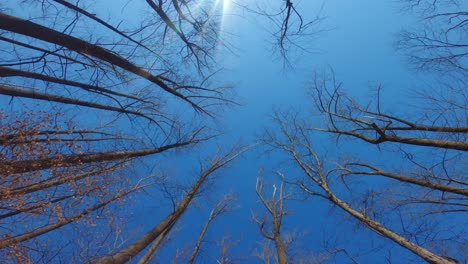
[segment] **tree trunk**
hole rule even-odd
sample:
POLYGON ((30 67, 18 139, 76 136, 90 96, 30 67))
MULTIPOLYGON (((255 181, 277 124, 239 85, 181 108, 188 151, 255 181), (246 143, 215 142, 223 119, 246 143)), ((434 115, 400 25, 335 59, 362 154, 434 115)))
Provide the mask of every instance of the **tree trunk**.
POLYGON ((162 232, 170 227, 170 226, 175 224, 183 214, 199 189, 205 181, 209 174, 210 173, 205 173, 197 182, 192 188, 185 198, 181 201, 176 209, 157 225, 136 241, 120 251, 113 255, 106 257, 102 258, 98 263, 103 264, 122 264, 133 259, 151 243, 160 236, 162 232))
POLYGON ((173 224, 163 231, 153 243, 148 250, 144 255, 138 262, 138 264, 145 264, 149 263, 154 256, 156 251, 169 233, 175 224, 175 223, 173 224))
POLYGON ((88 208, 80 213, 68 218, 59 221, 53 224, 48 225, 40 228, 38 228, 33 231, 16 236, 11 238, 7 238, 0 240, 0 249, 12 246, 39 236, 62 227, 79 219, 87 215, 92 212, 97 210, 107 205, 112 202, 125 196, 138 189, 132 189, 132 190, 119 194, 104 202, 98 204, 92 207, 88 208))
POLYGON ((26 186, 21 187, 6 191, 4 193, 0 192, 1 193, 0 200, 10 199, 11 197, 30 193, 56 186, 66 183, 71 182, 76 182, 83 179, 93 176, 97 174, 107 173, 113 171, 123 163, 120 163, 115 165, 108 167, 92 171, 84 173, 71 177, 64 177, 57 180, 42 182, 37 183, 26 186))
POLYGON ((287 264, 287 257, 284 245, 278 233, 278 236, 275 235, 275 239, 274 240, 276 248, 278 259, 278 263, 281 264, 287 264))
POLYGON ((169 149, 185 146, 195 142, 196 141, 185 141, 187 142, 176 143, 153 149, 149 149, 126 151, 105 152, 89 154, 78 154, 46 158, 33 160, 19 161, 6 161, 0 162, 0 176, 18 173, 24 173, 34 171, 49 169, 55 167, 68 167, 94 162, 100 162, 131 158, 136 157, 140 157, 163 152, 169 149))
POLYGON ((188 261, 186 262, 189 264, 193 264, 193 263, 195 259, 198 254, 201 244, 210 224, 213 219, 213 215, 214 211, 211 211, 210 215, 201 232, 198 238, 194 249, 188 261))
POLYGON ((176 209, 163 220, 139 239, 120 251, 112 255, 100 259, 97 263, 104 264, 123 264, 137 256, 142 251, 155 240, 166 230, 177 222, 186 210, 193 199, 198 192, 200 188, 205 182, 210 175, 233 160, 248 149, 240 150, 239 152, 237 148, 233 148, 232 150, 222 157, 213 161, 208 169, 201 174, 197 182, 192 187, 185 197, 178 205, 176 209))
POLYGON ((9 87, 0 85, 0 94, 16 97, 15 96, 19 97, 40 100, 75 105, 115 112, 134 115, 142 117, 147 119, 156 123, 153 119, 148 116, 137 111, 127 110, 122 107, 117 107, 100 104, 90 102, 71 98, 55 95, 49 94, 33 91, 28 91, 9 87))
POLYGON ((373 166, 367 164, 355 163, 350 163, 346 165, 354 165, 369 168, 375 171, 370 172, 360 171, 354 171, 350 170, 350 174, 363 175, 378 175, 394 179, 399 181, 417 185, 435 190, 438 190, 444 192, 448 192, 468 196, 468 189, 459 188, 442 184, 432 182, 427 180, 417 179, 401 175, 383 171, 373 166))
POLYGON ((0 77, 18 77, 18 76, 22 77, 54 83, 81 88, 81 89, 101 94, 105 94, 119 96, 139 101, 146 102, 140 98, 130 95, 113 91, 96 85, 92 85, 85 83, 78 82, 60 78, 50 76, 32 72, 26 71, 0 66, 0 77))
POLYGON ((25 20, 2 13, 0 13, 0 29, 6 30, 62 46, 74 51, 85 54, 87 54, 116 66, 141 77, 157 85, 165 91, 189 103, 196 109, 202 111, 200 107, 183 95, 171 88, 163 82, 159 76, 152 75, 151 73, 127 60, 99 46, 68 35, 29 21, 25 20))
POLYGON ((409 241, 403 237, 382 225, 380 223, 369 218, 365 215, 355 210, 349 205, 345 202, 336 197, 326 186, 324 189, 327 193, 329 200, 357 219, 362 223, 378 234, 388 238, 392 240, 401 246, 409 250, 420 257, 426 261, 430 263, 439 264, 443 264, 456 263, 433 253, 424 248, 417 245, 409 241))

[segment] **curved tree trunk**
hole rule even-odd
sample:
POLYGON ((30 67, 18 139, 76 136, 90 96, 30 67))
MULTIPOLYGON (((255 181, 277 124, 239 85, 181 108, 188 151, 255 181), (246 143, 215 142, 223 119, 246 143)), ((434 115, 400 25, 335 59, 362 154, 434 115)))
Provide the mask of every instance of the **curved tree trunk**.
POLYGON ((405 238, 389 229, 384 226, 378 222, 367 217, 366 215, 355 210, 348 204, 340 199, 336 196, 326 187, 323 189, 326 191, 330 201, 354 217, 369 228, 380 235, 388 238, 392 240, 401 246, 409 250, 420 257, 426 261, 430 263, 439 264, 447 264, 451 263, 456 264, 456 262, 454 262, 438 255, 433 253, 426 249, 409 241, 405 238))

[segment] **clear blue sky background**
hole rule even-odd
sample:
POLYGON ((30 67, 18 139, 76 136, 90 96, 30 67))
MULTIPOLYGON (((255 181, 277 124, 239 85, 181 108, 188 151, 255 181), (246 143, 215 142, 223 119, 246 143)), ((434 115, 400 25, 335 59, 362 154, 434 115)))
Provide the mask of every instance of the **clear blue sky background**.
MULTIPOLYGON (((292 109, 305 113, 312 109, 312 101, 307 95, 307 88, 315 72, 333 68, 339 81, 343 81, 346 92, 365 103, 373 97, 372 88, 379 84, 383 84, 383 110, 406 114, 412 110, 404 106, 409 100, 410 90, 424 87, 427 76, 411 71, 403 56, 396 53, 394 47, 395 36, 400 30, 413 26, 418 20, 401 11, 401 4, 394 0, 326 1, 293 1, 305 20, 318 16, 325 18, 316 28, 324 31, 313 38, 304 40, 311 53, 291 54, 291 68, 285 68, 281 57, 273 51, 275 43, 270 31, 275 29, 269 20, 247 12, 233 2, 223 12, 221 34, 235 49, 234 53, 220 47, 217 55, 220 66, 225 68, 217 78, 218 83, 234 85, 237 99, 243 105, 227 109, 217 123, 223 133, 216 141, 221 145, 227 147, 238 142, 245 144, 255 144, 263 129, 272 125, 270 117, 274 109, 292 109)), ((283 157, 276 154, 264 155, 262 147, 255 147, 222 172, 215 185, 205 196, 199 198, 179 223, 172 234, 173 238, 157 258, 162 263, 168 263, 178 249, 193 245, 212 207, 223 193, 232 192, 238 196, 238 208, 232 212, 216 219, 210 227, 201 250, 200 259, 201 263, 214 263, 219 250, 213 242, 221 239, 224 234, 239 242, 232 250, 232 256, 242 258, 252 255, 262 238, 257 227, 251 220, 253 212, 262 215, 262 209, 255 194, 255 184, 258 172, 263 167, 266 179, 278 170, 293 174, 298 173, 282 162, 283 157)), ((357 227, 356 222, 337 210, 333 210, 328 204, 314 200, 288 202, 291 214, 286 216, 283 231, 302 233, 303 237, 295 246, 306 251, 318 253, 322 250, 324 241, 328 238, 339 247, 345 248, 362 263, 386 263, 382 257, 391 251, 392 263, 410 263, 418 260, 402 249, 366 230, 357 227), (371 248, 377 248, 381 245, 386 245, 385 251, 367 252, 371 248)), ((133 213, 128 219, 131 242, 146 230, 151 228, 170 212, 167 202, 159 194, 150 194, 146 196, 138 196, 133 205, 123 209, 133 213)), ((213 155, 216 151, 216 143, 210 143, 198 149, 200 156, 184 151, 169 161, 163 156, 147 159, 146 163, 152 164, 161 162, 176 179, 187 185, 198 170, 198 159, 213 155)), ((333 159, 347 153, 355 153, 381 164, 391 164, 394 160, 381 156, 375 147, 356 144, 344 144, 340 147, 324 136, 317 147, 333 159)), ((96 2, 96 11, 99 17, 121 20, 113 15, 122 12, 120 3, 108 5, 110 1, 96 2)), ((132 23, 131 14, 138 15, 146 5, 141 1, 132 0, 126 7, 127 22, 132 23)), ((338 255, 335 263, 350 263, 349 259, 342 255, 338 255)), ((254 4, 262 1, 243 0, 242 4, 254 8, 254 4)), ((256 258, 246 258, 242 263, 262 263, 256 258)), ((276 2, 283 4, 281 0, 264 0, 263 3, 276 2)))
MULTIPOLYGON (((271 124, 270 116, 275 108, 307 111, 311 109, 311 101, 306 91, 314 72, 333 68, 338 79, 344 83, 347 93, 366 102, 372 98, 371 90, 377 84, 383 84, 385 101, 382 108, 405 113, 403 105, 407 100, 409 89, 416 89, 422 78, 409 70, 403 56, 396 54, 394 48, 395 34, 404 28, 412 25, 416 20, 400 11, 401 5, 395 1, 380 0, 346 1, 328 0, 324 2, 316 1, 303 1, 295 3, 305 19, 318 15, 325 18, 316 29, 326 30, 312 39, 307 39, 307 47, 313 52, 290 56, 292 68, 285 68, 281 57, 273 51, 275 42, 269 31, 273 27, 270 21, 244 11, 233 3, 226 9, 223 20, 223 34, 236 49, 235 55, 220 48, 218 55, 221 65, 226 69, 219 78, 221 82, 233 84, 243 106, 227 110, 220 123, 225 133, 217 140, 224 145, 237 142, 240 138, 244 144, 253 144, 263 129, 271 124), (233 34, 233 38, 225 34, 233 34)), ((246 257, 255 250, 262 239, 255 224, 251 221, 252 213, 263 213, 255 195, 255 184, 258 171, 263 167, 266 178, 277 169, 288 170, 285 166, 279 165, 282 158, 276 155, 262 155, 262 149, 256 148, 234 163, 216 183, 216 191, 210 196, 213 201, 221 193, 231 191, 239 196, 239 209, 216 220, 210 228, 201 252, 201 259, 207 263, 215 263, 211 257, 217 254, 213 241, 220 240, 223 234, 227 234, 234 240, 241 240, 233 249, 233 257, 246 257)), ((285 217, 284 232, 291 231, 306 233, 296 247, 319 253, 327 236, 337 240, 338 246, 345 248, 353 254, 363 263, 384 263, 382 252, 374 253, 368 252, 370 248, 388 243, 376 235, 356 227, 355 222, 336 210, 331 210, 329 205, 313 200, 302 202, 290 202, 291 215, 285 217)), ((176 249, 190 245, 199 233, 210 210, 209 199, 202 198, 199 202, 201 210, 191 209, 179 225, 180 230, 174 235, 176 239, 165 248, 159 258, 163 264, 174 255, 176 249)), ((321 146, 333 157, 345 150, 363 152, 362 146, 351 145, 339 148, 331 140, 321 146)), ((154 224, 152 215, 158 214, 160 208, 155 208, 152 201, 148 201, 142 211, 148 227, 154 224)), ((391 246, 393 260, 399 259, 403 262, 414 260, 405 250, 391 246)), ((338 255, 336 263, 349 263, 349 258, 338 255)), ((253 258, 248 258, 245 263, 261 263, 253 258)), ((243 1, 252 8, 256 1, 243 1)), ((136 212, 137 222, 141 223, 140 214, 136 212)), ((207 149, 206 153, 213 153, 214 149, 207 149)))

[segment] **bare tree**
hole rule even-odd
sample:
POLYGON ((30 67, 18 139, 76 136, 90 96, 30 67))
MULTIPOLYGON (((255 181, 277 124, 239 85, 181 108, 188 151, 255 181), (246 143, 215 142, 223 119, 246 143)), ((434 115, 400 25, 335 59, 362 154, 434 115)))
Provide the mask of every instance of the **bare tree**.
POLYGON ((458 1, 423 1, 403 0, 404 5, 410 8, 411 11, 421 17, 419 25, 414 29, 401 31, 397 43, 397 48, 406 54, 410 61, 417 69, 428 70, 434 70, 445 75, 454 75, 460 80, 466 79, 468 68, 466 64, 467 52, 468 44, 466 40, 467 36, 466 32, 468 25, 468 13, 458 1))
MULTIPOLYGON (((232 103, 227 93, 228 88, 215 86, 211 79, 217 72, 212 54, 221 43, 216 11, 212 12, 210 3, 191 1, 148 1, 142 3, 148 12, 136 16, 132 14, 113 15, 106 19, 98 3, 56 0, 44 1, 1 2, 0 25, 0 207, 0 256, 5 259, 22 262, 43 262, 58 261, 66 256, 76 256, 76 262, 84 262, 122 249, 128 238, 117 239, 121 231, 119 209, 114 203, 121 203, 155 183, 155 177, 143 164, 148 156, 173 150, 187 148, 212 137, 207 125, 222 106, 232 103), (68 243, 54 248, 50 238, 68 230, 75 235, 68 243), (94 241, 78 229, 99 226, 98 231, 92 234, 94 241), (34 105, 34 111, 27 112, 27 104, 34 105), (108 222, 95 219, 107 217, 108 222), (192 4, 200 6, 194 11, 192 4), (86 243, 99 245, 86 247, 86 243)), ((174 225, 169 225, 160 236, 161 242, 174 225)))
POLYGON ((217 264, 229 264, 236 263, 241 260, 231 257, 229 251, 241 241, 237 240, 232 241, 227 234, 223 235, 222 239, 216 242, 216 244, 220 249, 220 254, 216 261, 217 264))
POLYGON ((457 263, 466 259, 466 254, 458 250, 466 244, 465 231, 446 219, 453 218, 460 220, 467 209, 466 198, 468 194, 464 163, 466 159, 468 126, 466 83, 466 12, 458 1, 433 1, 403 0, 406 7, 422 19, 413 28, 399 33, 397 47, 418 70, 429 70, 439 73, 437 87, 412 93, 421 101, 413 101, 417 106, 414 112, 405 115, 383 110, 384 100, 380 85, 375 97, 367 104, 356 98, 352 98, 343 92, 343 84, 336 80, 333 71, 315 75, 310 92, 316 111, 323 118, 307 117, 284 113, 277 113, 274 118, 279 128, 265 133, 264 143, 286 154, 308 179, 295 178, 304 192, 332 203, 352 216, 369 229, 405 248, 427 261, 433 263, 457 263), (380 155, 392 155, 399 158, 398 168, 379 164, 375 161, 359 159, 360 153, 350 154, 352 158, 341 158, 334 163, 318 153, 314 138, 322 133, 331 134, 337 143, 346 145, 348 141, 361 145, 368 151, 375 151, 366 145, 376 145, 380 155), (357 180, 366 186, 366 191, 354 184, 357 180), (447 231, 452 228, 459 230, 452 233, 447 231), (447 242, 443 247, 441 241, 447 242))
MULTIPOLYGON (((378 234, 391 240, 431 263, 447 263, 456 262, 453 258, 445 257, 445 252, 437 254, 418 244, 417 237, 424 233, 436 237, 434 230, 430 230, 429 225, 432 220, 426 218, 412 219, 421 225, 412 232, 405 223, 412 223, 402 218, 402 234, 379 221, 384 217, 382 204, 393 204, 400 208, 411 203, 414 207, 406 207, 405 215, 421 215, 419 210, 426 210, 425 215, 436 214, 461 213, 466 212, 467 181, 463 172, 457 173, 457 161, 463 160, 463 154, 468 150, 466 144, 466 134, 468 130, 466 121, 453 117, 453 111, 447 111, 435 118, 425 112, 420 118, 413 114, 414 121, 410 119, 382 111, 380 89, 374 104, 368 104, 364 106, 346 95, 342 90, 342 84, 336 81, 332 73, 320 77, 316 75, 311 90, 311 97, 314 101, 317 111, 323 117, 322 126, 313 126, 303 119, 295 115, 277 113, 274 119, 278 126, 279 134, 274 131, 267 131, 264 140, 266 144, 287 154, 309 180, 298 180, 299 185, 303 191, 313 196, 321 198, 337 206, 378 234), (362 142, 377 145, 382 152, 391 144, 397 144, 397 150, 409 164, 413 166, 412 170, 402 169, 394 172, 374 165, 369 161, 360 161, 356 158, 350 161, 341 161, 333 167, 326 166, 326 161, 322 161, 314 148, 314 135, 317 131, 335 135, 337 142, 341 142, 341 138, 358 139, 357 143, 362 142), (348 184, 350 177, 380 177, 396 181, 390 191, 378 191, 375 187, 368 192, 362 193, 348 184), (442 161, 432 166, 423 165, 412 153, 414 148, 421 148, 435 157, 441 156, 442 161), (345 202, 342 197, 349 196, 333 190, 333 186, 339 178, 350 192, 357 193, 363 204, 358 206, 355 202, 345 202), (394 201, 396 193, 407 198, 394 201), (431 207, 423 205, 437 203, 440 207, 431 207), (379 192, 379 202, 374 201, 379 192)), ((442 97, 438 102, 440 107, 446 106, 453 107, 452 102, 444 102, 442 97)), ((462 242, 453 237, 451 241, 453 246, 462 242)), ((458 114, 462 114, 467 111, 462 107, 458 114)), ((421 152, 417 152, 423 159, 427 158, 421 152)), ((442 217, 439 224, 445 224, 442 217)))
POLYGON ((172 224, 165 229, 164 229, 156 239, 151 245, 147 251, 143 256, 138 262, 140 264, 150 263, 150 262, 154 257, 160 249, 162 247, 162 243, 167 239, 169 233, 172 229, 174 227, 175 223, 172 224))
POLYGON ((187 141, 163 146, 159 148, 122 151, 116 151, 96 153, 75 154, 67 155, 63 155, 34 159, 15 161, 4 161, 0 163, 1 166, 0 175, 6 175, 30 172, 49 169, 53 167, 70 167, 76 165, 80 165, 93 162, 112 161, 123 159, 128 159, 160 153, 170 149, 179 147, 199 142, 192 137, 187 141))
POLYGON ((284 175, 278 171, 277 174, 280 178, 282 183, 277 187, 274 183, 271 198, 265 198, 264 191, 264 184, 259 175, 256 184, 256 192, 262 204, 267 211, 271 222, 271 231, 266 231, 266 219, 259 220, 254 216, 254 220, 260 228, 261 235, 268 240, 273 241, 276 249, 277 263, 284 264, 288 263, 288 258, 286 250, 286 245, 281 235, 281 229, 284 215, 286 214, 284 203, 287 198, 284 193, 285 183, 284 175))
MULTIPOLYGON (((465 151, 468 150, 468 143, 466 143, 466 134, 468 131, 468 126, 464 123, 450 123, 456 121, 449 115, 447 119, 440 118, 433 120, 425 120, 426 123, 421 123, 390 114, 384 113, 380 110, 380 94, 377 95, 375 109, 371 109, 370 106, 362 107, 354 100, 343 93, 341 88, 342 84, 336 81, 333 72, 330 75, 326 74, 322 77, 316 74, 313 84, 311 95, 316 98, 315 103, 318 111, 323 115, 325 122, 325 128, 316 128, 320 131, 358 138, 372 144, 381 144, 387 142, 439 148, 465 151), (451 137, 452 139, 447 139, 447 135, 451 137)), ((438 102, 449 108, 451 102, 438 102)), ((465 110, 462 105, 461 111, 465 110)))
MULTIPOLYGON (((5 124, 0 127, 2 138, 0 146, 0 168, 2 176, 0 182, 0 254, 5 260, 18 261, 37 261, 41 257, 41 248, 47 248, 48 233, 53 233, 70 225, 86 228, 96 225, 95 219, 101 218, 100 223, 108 217, 109 224, 118 213, 108 215, 104 208, 115 202, 123 201, 126 196, 149 185, 152 179, 141 177, 121 177, 130 172, 129 166, 134 158, 113 153, 111 160, 101 159, 105 156, 92 154, 93 147, 103 147, 95 144, 111 140, 116 146, 118 141, 125 141, 124 137, 101 132, 97 130, 78 130, 70 120, 65 124, 58 122, 59 113, 43 110, 34 110, 29 112, 24 110, 20 115, 0 113, 5 124), (96 158, 85 159, 94 155, 96 158)), ((76 240, 80 240, 80 235, 76 233, 76 240)), ((55 250, 51 244, 50 254, 55 250)), ((108 228, 118 228, 116 225, 108 228)))
POLYGON ((256 3, 256 7, 251 7, 251 5, 244 5, 240 4, 244 9, 256 15, 267 19, 272 25, 271 33, 275 41, 274 44, 274 48, 277 48, 280 55, 286 64, 289 64, 290 55, 288 54, 292 51, 309 52, 310 42, 314 40, 314 37, 323 32, 323 28, 320 28, 320 22, 324 19, 320 17, 323 5, 320 9, 316 10, 316 16, 313 18, 308 17, 303 14, 305 9, 301 5, 300 1, 285 0, 272 3, 271 1, 268 1, 266 7, 261 6, 260 4, 256 3))
MULTIPOLYGON (((199 235, 194 248, 193 249, 187 262, 189 263, 193 263, 198 255, 205 236, 209 226, 217 217, 223 214, 230 212, 235 206, 236 199, 233 194, 227 194, 217 203, 211 211, 208 218, 199 235)), ((165 229, 153 243, 146 252, 143 257, 139 260, 139 264, 149 263, 155 256, 160 248, 161 244, 168 234, 171 231, 175 224, 175 221, 174 224, 165 229)), ((222 244, 222 254, 221 259, 226 259, 227 262, 227 256, 228 245, 222 244)), ((173 261, 178 262, 177 259, 173 261)), ((182 252, 186 253, 183 249, 182 252)), ((223 243, 227 243, 224 240, 223 243)))
MULTIPOLYGON (((228 194, 223 196, 223 197, 213 208, 210 213, 208 218, 205 223, 199 235, 194 248, 191 254, 187 263, 193 264, 195 260, 199 253, 201 245, 203 241, 209 226, 215 219, 221 215, 232 211, 235 206, 236 198, 233 194, 228 194)), ((225 259, 225 256, 222 256, 221 259, 225 259)))
POLYGON ((220 30, 216 16, 212 16, 212 10, 221 7, 217 7, 218 1, 195 1, 198 10, 192 10, 194 6, 191 1, 177 0, 173 0, 169 2, 161 1, 146 0, 147 3, 162 20, 165 24, 164 35, 166 38, 168 30, 172 30, 184 44, 185 51, 181 50, 183 58, 194 58, 197 66, 199 70, 203 70, 205 67, 209 67, 213 59, 211 54, 211 50, 221 43, 220 38, 220 30))
POLYGON ((168 133, 178 125, 174 113, 170 112, 165 104, 166 98, 177 98, 187 103, 198 112, 213 114, 208 108, 231 102, 223 93, 225 88, 211 88, 207 86, 212 74, 210 67, 213 61, 211 54, 219 43, 216 14, 205 9, 211 8, 210 3, 199 3, 196 13, 186 1, 173 1, 169 4, 161 1, 147 1, 148 6, 154 10, 158 19, 143 20, 138 28, 124 29, 114 25, 112 21, 104 21, 90 7, 65 1, 43 1, 40 9, 34 1, 23 1, 20 6, 6 6, 5 10, 15 11, 22 8, 35 19, 24 19, 13 14, 2 13, 0 31, 1 53, 4 59, 0 63, 0 75, 3 79, 0 94, 17 98, 26 98, 109 111, 130 116, 141 117, 168 133), (187 75, 184 70, 175 71, 172 64, 179 60, 186 61, 192 58, 195 60, 193 64, 200 73, 187 75), (171 31, 181 39, 180 45, 164 45, 171 31), (101 28, 97 35, 81 30, 82 26, 90 24, 101 28), (55 18, 60 18, 62 23, 55 23, 55 18), (153 62, 140 58, 154 58, 153 62), (68 25, 61 29, 63 23, 68 25), (177 48, 181 48, 180 54, 177 48), (171 56, 175 54, 183 56, 171 56))
POLYGON ((124 263, 135 257, 161 235, 161 233, 169 228, 180 219, 198 193, 203 184, 207 181, 209 176, 225 166, 239 156, 246 149, 234 148, 223 155, 219 157, 215 157, 210 163, 209 167, 201 171, 198 179, 184 198, 178 204, 174 211, 168 215, 168 216, 149 231, 137 240, 118 252, 110 256, 102 258, 99 262, 102 263, 124 263))

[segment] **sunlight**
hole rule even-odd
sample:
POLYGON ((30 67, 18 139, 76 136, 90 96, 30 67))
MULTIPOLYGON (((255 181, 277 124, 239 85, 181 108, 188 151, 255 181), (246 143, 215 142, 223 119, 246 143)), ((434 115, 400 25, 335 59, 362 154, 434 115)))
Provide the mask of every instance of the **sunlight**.
POLYGON ((220 12, 221 12, 220 24, 220 28, 219 29, 222 35, 223 29, 224 31, 226 17, 229 11, 230 4, 231 0, 215 0, 212 9, 211 13, 220 12))
POLYGON ((225 15, 229 8, 230 2, 230 0, 223 0, 223 16, 225 15))
POLYGON ((213 10, 221 10, 222 14, 220 14, 224 17, 229 8, 231 0, 216 0, 215 2, 214 0, 213 10), (220 6, 221 5, 223 6, 220 6))
POLYGON ((231 0, 197 0, 190 9, 195 13, 200 12, 208 14, 210 18, 214 18, 219 19, 219 26, 218 30, 222 33, 224 29, 226 17, 229 11, 231 3, 230 4, 231 0), (206 13, 202 10, 208 11, 206 13))

